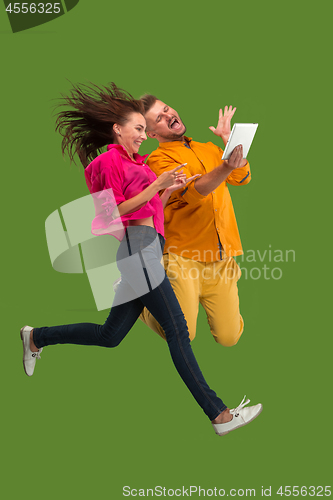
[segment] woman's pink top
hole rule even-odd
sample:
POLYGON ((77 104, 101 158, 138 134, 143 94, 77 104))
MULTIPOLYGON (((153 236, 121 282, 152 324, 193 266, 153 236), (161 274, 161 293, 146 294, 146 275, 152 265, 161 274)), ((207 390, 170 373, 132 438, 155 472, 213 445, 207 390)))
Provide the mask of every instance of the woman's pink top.
POLYGON ((92 223, 92 233, 97 235, 104 234, 113 234, 119 241, 123 238, 125 229, 128 225, 128 221, 147 218, 152 216, 156 231, 164 237, 164 221, 163 206, 158 193, 142 207, 133 212, 120 217, 117 209, 117 205, 137 195, 150 185, 157 177, 144 162, 148 155, 142 156, 134 153, 134 162, 124 148, 117 144, 109 144, 106 151, 93 160, 85 169, 85 176, 87 185, 93 196, 96 215, 92 223))

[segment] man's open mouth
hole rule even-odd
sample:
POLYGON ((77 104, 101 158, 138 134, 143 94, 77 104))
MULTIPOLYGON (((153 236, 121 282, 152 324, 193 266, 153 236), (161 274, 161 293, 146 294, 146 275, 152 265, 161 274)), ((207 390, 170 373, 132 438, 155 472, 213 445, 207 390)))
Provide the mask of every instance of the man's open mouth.
POLYGON ((175 130, 177 130, 181 128, 181 124, 179 120, 176 118, 172 118, 169 124, 169 128, 175 130))

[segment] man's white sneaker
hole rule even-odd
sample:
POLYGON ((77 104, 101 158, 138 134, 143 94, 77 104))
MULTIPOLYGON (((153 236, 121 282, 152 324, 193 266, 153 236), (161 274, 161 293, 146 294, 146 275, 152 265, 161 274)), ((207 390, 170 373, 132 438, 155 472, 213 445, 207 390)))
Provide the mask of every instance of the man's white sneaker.
POLYGON ((212 424, 216 433, 221 436, 225 435, 232 431, 249 423, 257 417, 261 413, 263 405, 259 404, 245 408, 243 407, 251 401, 248 399, 244 402, 246 396, 244 396, 243 400, 237 408, 229 410, 231 415, 232 413, 233 417, 231 421, 221 424, 212 424))
POLYGON ((30 350, 30 333, 33 328, 29 326, 24 326, 20 331, 20 335, 22 340, 23 346, 23 364, 25 372, 28 376, 32 376, 33 374, 37 358, 40 359, 40 354, 44 348, 40 348, 37 353, 30 350))

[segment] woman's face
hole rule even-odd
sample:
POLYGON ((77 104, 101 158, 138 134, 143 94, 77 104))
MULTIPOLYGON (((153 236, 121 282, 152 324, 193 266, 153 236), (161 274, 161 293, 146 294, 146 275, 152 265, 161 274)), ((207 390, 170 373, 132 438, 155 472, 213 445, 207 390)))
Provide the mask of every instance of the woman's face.
POLYGON ((138 152, 139 149, 142 142, 147 139, 146 132, 146 122, 144 117, 139 113, 132 112, 128 117, 128 121, 123 125, 115 124, 114 129, 117 142, 124 147, 130 156, 133 157, 133 154, 138 152))

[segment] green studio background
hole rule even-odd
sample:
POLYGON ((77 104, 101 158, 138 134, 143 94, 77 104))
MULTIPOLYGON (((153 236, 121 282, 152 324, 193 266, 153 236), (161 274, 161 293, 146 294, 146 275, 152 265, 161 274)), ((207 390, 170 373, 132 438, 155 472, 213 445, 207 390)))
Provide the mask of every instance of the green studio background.
MULTIPOLYGON (((121 499, 126 485, 133 489, 163 487, 167 490, 193 486, 226 491, 225 497, 233 487, 239 497, 252 487, 260 497, 262 488, 272 488, 272 498, 282 498, 276 493, 281 485, 316 487, 331 485, 331 328, 327 313, 331 296, 330 252, 331 248, 331 157, 329 137, 332 107, 328 67, 331 8, 327 2, 307 3, 227 2, 114 2, 81 0, 72 10, 44 25, 13 34, 4 8, 0 18, 1 59, 2 268, 1 285, 2 350, 1 377, 1 494, 6 499, 106 498, 121 499), (136 96, 150 91, 178 110, 192 138, 220 143, 207 127, 217 124, 218 109, 228 103, 238 107, 234 121, 260 123, 249 157, 253 178, 248 187, 230 188, 246 258, 239 261, 244 274, 239 283, 241 309, 246 329, 237 347, 223 348, 213 342, 202 309, 193 348, 208 382, 232 408, 247 394, 253 404, 263 402, 264 411, 255 422, 221 439, 215 435, 207 419, 179 379, 164 342, 139 322, 116 350, 62 345, 45 349, 32 378, 25 377, 22 367, 19 330, 24 324, 49 325, 82 322, 103 322, 108 311, 97 312, 86 274, 59 274, 51 268, 45 237, 44 220, 56 209, 87 194, 83 171, 60 156, 60 136, 55 133, 52 106, 61 93, 66 93, 74 82, 103 84, 113 81, 136 96), (284 261, 273 260, 279 254, 284 261)), ((147 140, 140 153, 149 153, 157 144, 147 140)))

